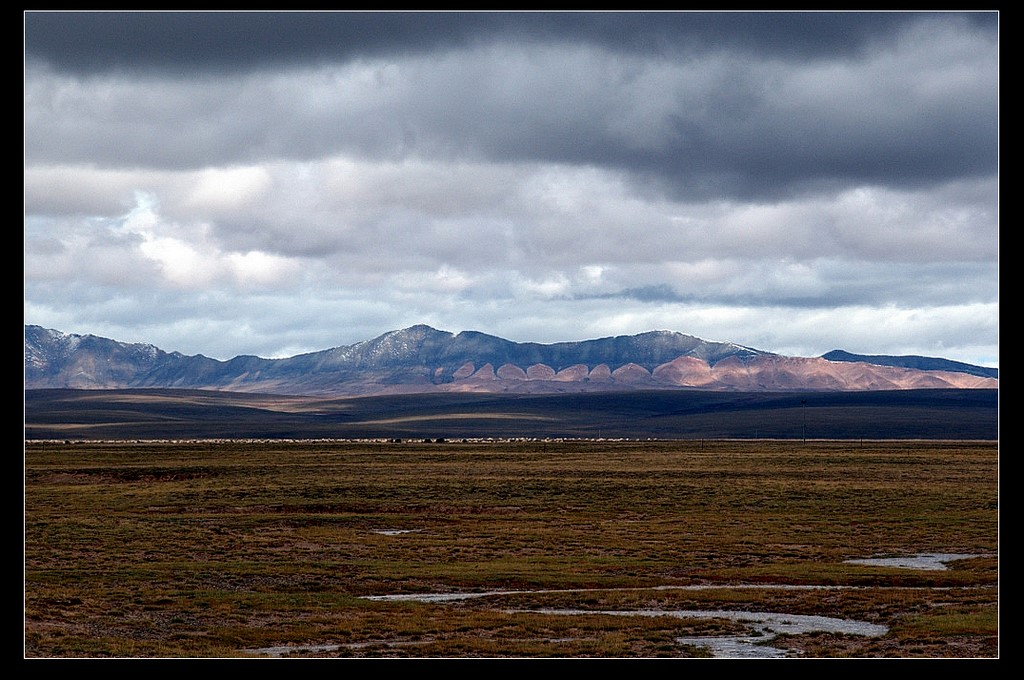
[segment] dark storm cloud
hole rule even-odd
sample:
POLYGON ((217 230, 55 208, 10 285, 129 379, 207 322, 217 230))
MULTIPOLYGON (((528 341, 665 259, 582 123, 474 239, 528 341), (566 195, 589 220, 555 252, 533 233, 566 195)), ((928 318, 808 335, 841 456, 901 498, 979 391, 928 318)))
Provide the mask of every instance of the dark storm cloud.
POLYGON ((174 71, 223 71, 318 60, 343 60, 358 55, 427 50, 442 44, 464 44, 475 34, 481 19, 469 14, 456 20, 444 14, 280 12, 30 12, 25 16, 26 56, 46 60, 58 69, 81 73, 111 69, 174 71))
POLYGON ((748 270, 738 291, 734 280, 696 287, 662 283, 626 288, 616 292, 580 295, 577 299, 628 299, 648 303, 671 303, 708 304, 739 307, 760 305, 767 296, 776 304, 795 309, 817 309, 868 304, 880 306, 913 300, 914 304, 922 306, 940 305, 955 300, 962 304, 983 302, 989 293, 991 282, 995 276, 995 265, 990 263, 954 264, 940 263, 902 264, 863 262, 856 263, 860 270, 855 274, 849 272, 851 263, 822 261, 815 262, 814 269, 808 272, 810 284, 785 278, 757 263, 745 263, 741 266, 748 270))
MULTIPOLYGON (((39 12, 25 14, 26 53, 29 57, 47 60, 56 68, 79 73, 112 68, 181 71, 216 71, 317 60, 339 60, 390 53, 413 53, 498 40, 535 42, 556 41, 586 42, 628 52, 661 53, 733 49, 756 51, 766 56, 819 57, 857 54, 870 45, 890 40, 896 31, 923 16, 915 12, 811 13, 771 12, 196 12, 39 12)), ((994 31, 998 18, 994 13, 963 14, 963 20, 994 31)))
POLYGON ((33 160, 176 168, 201 167, 210 163, 251 163, 270 158, 305 159, 338 152, 393 159, 411 155, 600 166, 626 171, 639 184, 676 197, 707 198, 720 195, 768 200, 855 183, 901 186, 995 173, 997 154, 996 13, 428 13, 305 13, 31 12, 26 15, 26 53, 29 64, 47 63, 59 73, 123 75, 141 69, 155 80, 112 79, 100 87, 72 80, 26 96, 27 110, 42 123, 26 130, 26 150, 33 160), (356 57, 379 60, 361 67, 375 82, 314 76, 310 66, 350 63, 356 57), (315 105, 294 106, 308 93, 315 105), (305 69, 285 76, 282 66, 305 69))

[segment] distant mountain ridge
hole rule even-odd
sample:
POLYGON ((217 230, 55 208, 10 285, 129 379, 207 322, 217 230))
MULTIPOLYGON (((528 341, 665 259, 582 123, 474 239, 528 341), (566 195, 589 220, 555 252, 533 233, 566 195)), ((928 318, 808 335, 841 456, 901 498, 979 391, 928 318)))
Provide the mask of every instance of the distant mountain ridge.
POLYGON ((886 355, 865 355, 855 354, 841 350, 833 350, 821 356, 828 361, 861 362, 885 366, 894 366, 924 370, 932 370, 961 372, 983 377, 998 378, 998 368, 978 366, 966 363, 946 359, 911 355, 892 356, 886 355))
POLYGON ((364 395, 445 391, 466 392, 556 393, 647 388, 749 391, 832 391, 943 388, 992 388, 998 385, 994 370, 940 359, 907 358, 916 365, 899 365, 900 357, 863 357, 836 350, 821 358, 788 357, 727 342, 714 342, 671 331, 653 331, 641 334, 553 344, 519 343, 474 331, 452 333, 421 324, 387 333, 365 342, 280 359, 240 356, 225 361, 164 351, 150 344, 121 342, 91 335, 75 335, 31 325, 25 325, 25 388, 121 389, 134 388, 185 388, 300 395, 364 395))

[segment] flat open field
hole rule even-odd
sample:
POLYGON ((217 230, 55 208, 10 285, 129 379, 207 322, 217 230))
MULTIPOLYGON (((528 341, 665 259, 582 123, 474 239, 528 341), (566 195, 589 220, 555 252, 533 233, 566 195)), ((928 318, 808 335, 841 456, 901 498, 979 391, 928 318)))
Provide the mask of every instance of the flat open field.
POLYGON ((25 394, 25 435, 27 439, 260 439, 464 438, 469 437, 537 438, 724 439, 883 439, 998 440, 998 390, 886 390, 870 392, 738 392, 687 390, 661 390, 530 395, 453 393, 415 394, 353 398, 294 396, 170 389, 104 390, 54 390, 27 390, 25 394))
POLYGON ((432 443, 375 441, 224 441, 119 443, 28 441, 25 446, 25 657, 487 657, 700 657, 715 654, 713 641, 754 635, 754 650, 807 657, 998 658, 998 447, 995 441, 453 441, 432 443), (960 556, 942 569, 849 563, 858 558, 915 556, 926 552, 960 556), (779 622, 806 616, 819 627, 795 632, 779 622), (753 634, 751 620, 769 612, 783 616, 753 634), (431 593, 434 599, 366 598, 431 593))

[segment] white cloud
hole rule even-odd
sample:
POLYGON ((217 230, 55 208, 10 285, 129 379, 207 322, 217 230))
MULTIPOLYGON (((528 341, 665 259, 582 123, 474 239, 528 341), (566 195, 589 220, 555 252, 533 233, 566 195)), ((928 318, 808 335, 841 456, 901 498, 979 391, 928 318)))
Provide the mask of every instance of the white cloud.
POLYGON ((196 179, 196 183, 184 202, 184 207, 196 210, 204 213, 208 212, 219 213, 238 210, 259 201, 266 193, 271 182, 269 171, 264 167, 245 167, 211 168, 200 171, 196 179))
POLYGON ((266 286, 283 283, 300 273, 300 264, 296 261, 278 256, 257 251, 250 251, 246 253, 228 253, 222 257, 228 263, 236 281, 241 287, 258 286, 266 286))

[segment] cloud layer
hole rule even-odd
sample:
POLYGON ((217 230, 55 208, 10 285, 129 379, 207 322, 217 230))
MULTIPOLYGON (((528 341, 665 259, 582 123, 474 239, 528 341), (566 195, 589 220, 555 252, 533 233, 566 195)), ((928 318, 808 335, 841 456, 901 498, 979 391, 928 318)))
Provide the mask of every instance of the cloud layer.
POLYGON ((840 348, 855 352, 923 354, 998 365, 998 13, 304 13, 28 12, 25 16, 25 322, 222 358, 243 354, 282 356, 352 343, 422 321, 446 330, 479 330, 521 341, 556 342, 663 328, 805 357, 840 348))

